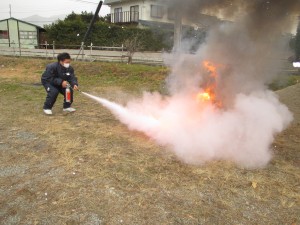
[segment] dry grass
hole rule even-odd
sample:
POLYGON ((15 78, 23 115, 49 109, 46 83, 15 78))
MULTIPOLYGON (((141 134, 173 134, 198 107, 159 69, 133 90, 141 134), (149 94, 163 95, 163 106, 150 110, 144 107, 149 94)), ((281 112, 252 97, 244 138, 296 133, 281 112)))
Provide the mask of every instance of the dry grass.
MULTIPOLYGON (((47 117, 42 114, 41 110, 45 95, 43 88, 34 84, 39 82, 41 72, 48 62, 37 59, 19 59, 0 57, 0 151, 1 157, 0 188, 0 224, 85 224, 89 225, 98 224, 290 224, 300 224, 299 176, 300 124, 300 86, 296 85, 278 92, 283 102, 287 104, 294 113, 295 119, 292 125, 278 137, 274 143, 274 159, 265 169, 255 170, 247 170, 239 168, 228 162, 215 162, 199 167, 182 164, 165 148, 158 146, 142 134, 135 132, 130 132, 112 116, 110 112, 81 95, 76 95, 75 107, 79 110, 74 114, 65 114, 61 112, 61 97, 57 103, 54 110, 55 116, 47 117)), ((102 63, 79 63, 74 63, 80 80, 82 89, 113 100, 121 101, 132 96, 140 95, 143 90, 162 90, 162 82, 167 72, 166 68, 102 63)))

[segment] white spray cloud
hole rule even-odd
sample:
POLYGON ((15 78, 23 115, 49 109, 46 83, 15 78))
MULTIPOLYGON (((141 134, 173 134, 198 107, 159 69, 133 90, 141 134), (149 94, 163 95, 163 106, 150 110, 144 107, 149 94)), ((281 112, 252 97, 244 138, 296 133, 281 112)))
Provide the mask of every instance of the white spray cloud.
MULTIPOLYGON (((281 11, 283 2, 279 0, 269 1, 273 4, 261 4, 257 1, 244 3, 245 1, 235 0, 236 7, 230 8, 229 12, 235 8, 245 8, 245 16, 234 23, 223 23, 211 29, 207 36, 206 43, 200 47, 195 55, 179 53, 169 58, 168 63, 172 70, 167 80, 167 84, 170 95, 165 97, 158 93, 144 93, 143 97, 129 102, 124 106, 84 93, 109 109, 123 123, 131 130, 141 131, 161 145, 168 146, 184 163, 201 164, 211 160, 230 160, 241 166, 249 168, 264 167, 272 157, 271 145, 275 136, 286 128, 293 119, 292 115, 286 106, 279 102, 278 98, 274 92, 268 90, 267 86, 274 78, 280 68, 280 62, 274 59, 286 45, 281 38, 281 34, 288 23, 286 11, 281 11), (213 99, 205 100, 197 99, 197 93, 208 91, 213 95, 213 99), (216 69, 216 74, 202 64, 208 59, 216 69)), ((190 4, 185 4, 185 15, 191 12, 207 6, 209 10, 214 10, 218 7, 232 6, 225 0, 205 1, 189 0, 190 4)), ((286 8, 290 10, 299 5, 299 1, 289 0, 286 8)), ((179 5, 183 2, 176 1, 179 5)))
POLYGON ((145 93, 142 99, 136 100, 128 103, 126 107, 120 105, 107 100, 89 95, 111 111, 121 122, 127 125, 129 129, 143 132, 154 140, 159 144, 171 147, 175 154, 184 162, 194 164, 202 164, 207 161, 212 160, 230 160, 235 162, 239 165, 249 168, 253 168, 265 166, 271 158, 272 154, 270 146, 274 139, 274 135, 282 131, 289 123, 292 119, 291 114, 286 107, 279 102, 275 94, 270 91, 259 91, 250 95, 240 94, 236 96, 233 107, 227 110, 221 109, 208 102, 197 102, 193 95, 183 94, 175 95, 171 97, 163 97, 157 93, 145 93))

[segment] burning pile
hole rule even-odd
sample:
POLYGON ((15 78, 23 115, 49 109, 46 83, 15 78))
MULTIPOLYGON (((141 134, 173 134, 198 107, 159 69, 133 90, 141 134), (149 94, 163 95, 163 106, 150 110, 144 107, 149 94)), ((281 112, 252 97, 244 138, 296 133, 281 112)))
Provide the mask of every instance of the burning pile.
POLYGON ((120 121, 127 125, 129 129, 141 131, 160 144, 169 147, 185 163, 200 164, 210 160, 231 160, 244 167, 253 168, 265 166, 271 158, 272 152, 270 148, 276 134, 285 129, 292 120, 292 116, 287 107, 280 103, 275 93, 269 90, 267 86, 275 77, 281 64, 272 57, 279 54, 286 46, 281 35, 290 23, 289 17, 295 10, 300 8, 300 2, 296 0, 243 1, 239 0, 229 1, 222 0, 210 1, 186 0, 188 1, 174 0, 172 6, 180 8, 183 16, 194 15, 198 13, 200 9, 208 13, 216 12, 220 14, 234 16, 237 11, 240 18, 233 23, 224 23, 210 29, 205 44, 201 45, 196 55, 179 54, 168 60, 172 71, 167 80, 170 96, 163 96, 158 93, 144 93, 143 98, 130 102, 124 107, 109 101, 91 96, 113 112, 120 121))
POLYGON ((292 121, 292 116, 288 109, 278 101, 277 97, 273 92, 266 90, 257 91, 247 94, 238 94, 232 99, 233 105, 224 107, 216 91, 218 88, 218 75, 215 74, 216 70, 208 70, 208 78, 197 95, 186 92, 178 93, 168 97, 160 95, 159 93, 144 93, 143 98, 128 103, 126 107, 120 105, 109 101, 105 99, 89 96, 111 110, 120 121, 127 125, 130 130, 136 130, 144 133, 161 145, 168 146, 183 162, 194 164, 202 164, 207 161, 214 160, 231 160, 244 167, 253 168, 265 166, 271 158, 272 153, 270 147, 276 133, 280 132, 292 121))
POLYGON ((196 98, 198 102, 210 102, 218 106, 218 107, 222 107, 222 104, 220 98, 217 97, 217 92, 216 94, 217 86, 217 77, 218 79, 217 65, 209 61, 205 61, 202 63, 205 70, 204 75, 206 72, 205 81, 201 86, 202 86, 202 91, 199 91, 196 98))

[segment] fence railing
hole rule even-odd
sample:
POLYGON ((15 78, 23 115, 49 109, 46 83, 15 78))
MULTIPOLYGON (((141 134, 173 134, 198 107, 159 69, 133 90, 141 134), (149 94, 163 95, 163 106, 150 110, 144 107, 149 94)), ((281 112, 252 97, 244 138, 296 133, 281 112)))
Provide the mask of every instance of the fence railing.
POLYGON ((111 22, 114 23, 137 23, 139 20, 139 12, 135 11, 123 11, 125 12, 120 12, 112 13, 111 16, 111 22))
MULTIPOLYGON (((33 57, 51 59, 56 59, 57 54, 64 52, 70 53, 71 57, 76 60, 87 61, 98 61, 115 62, 119 62, 128 63, 128 54, 127 50, 124 45, 120 46, 96 46, 91 43, 88 45, 69 45, 61 44, 53 42, 51 43, 46 42, 39 45, 39 48, 33 45, 29 48, 25 48, 17 43, 8 48, 8 44, 0 43, 0 55, 12 56, 17 57, 33 57)), ((137 63, 155 65, 162 65, 163 63, 162 54, 158 52, 138 52, 134 54, 133 63, 137 63)))

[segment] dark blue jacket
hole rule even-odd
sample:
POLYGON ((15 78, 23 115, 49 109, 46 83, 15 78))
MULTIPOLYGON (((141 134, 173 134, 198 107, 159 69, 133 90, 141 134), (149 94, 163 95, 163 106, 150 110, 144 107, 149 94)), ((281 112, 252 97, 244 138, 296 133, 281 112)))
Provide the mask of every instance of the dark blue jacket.
POLYGON ((55 62, 48 65, 47 65, 46 69, 42 75, 41 81, 44 86, 51 85, 57 86, 61 86, 62 82, 65 81, 69 82, 72 87, 75 85, 79 86, 78 85, 77 79, 74 73, 74 69, 71 66, 68 68, 63 67, 59 62, 55 62))

